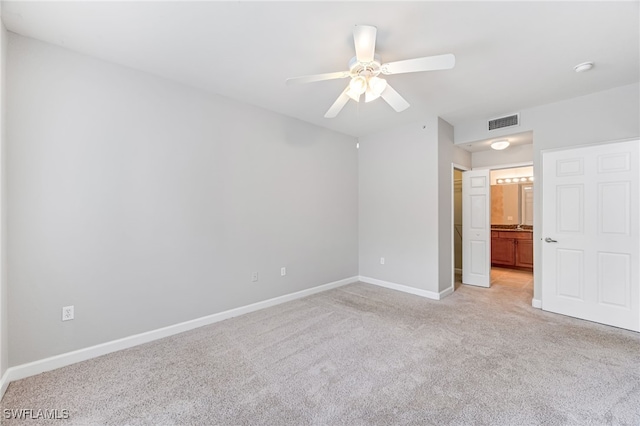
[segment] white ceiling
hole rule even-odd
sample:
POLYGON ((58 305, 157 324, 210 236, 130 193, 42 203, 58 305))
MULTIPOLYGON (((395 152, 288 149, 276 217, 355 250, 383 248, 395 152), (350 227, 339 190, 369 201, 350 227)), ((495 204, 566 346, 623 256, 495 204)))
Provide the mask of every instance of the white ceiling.
POLYGON ((183 2, 60 2, 2 1, 2 19, 10 31, 160 76, 358 137, 414 121, 435 113, 454 125, 472 119, 492 118, 532 107, 640 81, 639 2, 521 2, 183 2), (381 99, 367 104, 350 102, 335 120, 322 117, 346 85, 347 80, 334 80, 289 87, 284 84, 287 77, 344 70, 354 53, 352 29, 355 24, 375 25, 378 29, 376 50, 384 62, 448 53, 456 55, 456 67, 451 70, 387 76, 388 81, 412 106, 398 114, 381 99), (574 65, 587 61, 596 62, 593 71, 578 74, 573 71, 574 65))

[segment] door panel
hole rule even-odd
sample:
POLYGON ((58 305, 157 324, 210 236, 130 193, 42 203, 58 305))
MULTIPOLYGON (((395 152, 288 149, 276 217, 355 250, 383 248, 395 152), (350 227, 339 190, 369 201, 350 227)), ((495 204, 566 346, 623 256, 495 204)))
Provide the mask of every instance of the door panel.
POLYGON ((631 260, 629 254, 615 253, 598 253, 598 285, 599 303, 612 305, 627 309, 630 309, 631 293, 631 284, 630 280, 631 260))
POLYGON ((601 234, 614 234, 629 235, 629 213, 630 191, 629 182, 610 182, 608 183, 599 183, 598 188, 599 230, 601 234))
POLYGON ((480 195, 470 195, 471 209, 474 213, 471 216, 470 230, 483 230, 485 226, 487 219, 486 214, 486 210, 485 206, 488 200, 485 194, 480 195))
POLYGON ((542 153, 543 172, 542 285, 542 309, 640 332, 640 141, 630 141, 542 153))
POLYGON ((513 239, 499 238, 492 238, 491 242, 492 246, 492 253, 491 260, 492 264, 507 266, 515 266, 515 251, 514 253, 515 245, 513 239))
POLYGON ((556 232, 561 233, 575 233, 582 234, 584 221, 582 216, 584 212, 583 201, 583 185, 558 185, 556 189, 557 196, 556 203, 558 212, 557 221, 556 232))
POLYGON ((516 240, 516 266, 533 268, 533 240, 524 240, 516 240))
POLYGON ((488 170, 466 171, 462 173, 463 189, 463 283, 486 287, 490 287, 490 258, 491 254, 490 221, 490 182, 488 170))
POLYGON ((584 268, 584 252, 581 250, 563 249, 559 248, 556 253, 557 263, 557 296, 576 300, 583 301, 583 295, 584 281, 582 272, 584 268))

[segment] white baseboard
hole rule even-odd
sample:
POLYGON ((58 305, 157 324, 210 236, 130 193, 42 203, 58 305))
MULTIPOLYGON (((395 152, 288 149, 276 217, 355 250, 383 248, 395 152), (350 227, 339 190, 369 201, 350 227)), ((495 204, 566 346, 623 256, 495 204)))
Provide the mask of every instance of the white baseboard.
POLYGON ((440 300, 454 293, 454 287, 452 284, 452 286, 440 292, 438 300, 440 300))
POLYGON ((460 274, 462 274, 462 268, 454 268, 455 273, 460 274))
POLYGON ((359 276, 359 281, 370 284, 376 285, 387 288, 432 299, 439 300, 454 292, 453 291, 453 288, 449 288, 439 293, 412 287, 400 284, 385 281, 373 278, 363 276, 359 276))
POLYGON ((9 384, 8 371, 7 369, 0 379, 0 401, 4 395, 9 384))
POLYGON ((533 308, 542 309, 542 303, 540 299, 532 299, 532 306, 533 308))
POLYGON ((0 400, 11 381, 18 380, 107 354, 139 345, 228 319, 301 298, 338 287, 357 282, 359 277, 355 276, 348 278, 248 305, 214 314, 188 321, 104 343, 32 362, 8 368, 0 380, 0 400))

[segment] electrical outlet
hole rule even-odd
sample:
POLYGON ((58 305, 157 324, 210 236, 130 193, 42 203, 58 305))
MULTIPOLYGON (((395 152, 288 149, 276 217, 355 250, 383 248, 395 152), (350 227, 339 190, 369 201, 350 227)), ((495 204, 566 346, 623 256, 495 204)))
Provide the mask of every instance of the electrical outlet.
POLYGON ((62 308, 62 321, 66 321, 75 319, 74 318, 74 306, 67 306, 62 308))
POLYGON ((251 281, 253 282, 257 282, 259 278, 258 277, 258 272, 253 272, 252 274, 251 281))
POLYGON ((286 267, 282 267, 281 270, 281 276, 285 276, 286 274, 286 267))
POLYGON ((380 264, 383 265, 385 264, 385 259, 386 258, 382 257, 380 259, 380 264))

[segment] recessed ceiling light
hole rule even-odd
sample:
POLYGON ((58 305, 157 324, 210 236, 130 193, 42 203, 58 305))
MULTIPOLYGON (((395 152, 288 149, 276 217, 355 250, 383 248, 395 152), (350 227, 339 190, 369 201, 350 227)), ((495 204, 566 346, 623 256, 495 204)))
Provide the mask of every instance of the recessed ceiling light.
POLYGON ((501 141, 496 141, 492 143, 491 144, 491 148, 495 150, 502 150, 506 148, 510 145, 509 141, 505 140, 499 140, 501 141))
POLYGON ((593 62, 585 62, 580 64, 579 64, 574 67, 575 72, 583 72, 588 71, 592 69, 594 65, 593 62))

